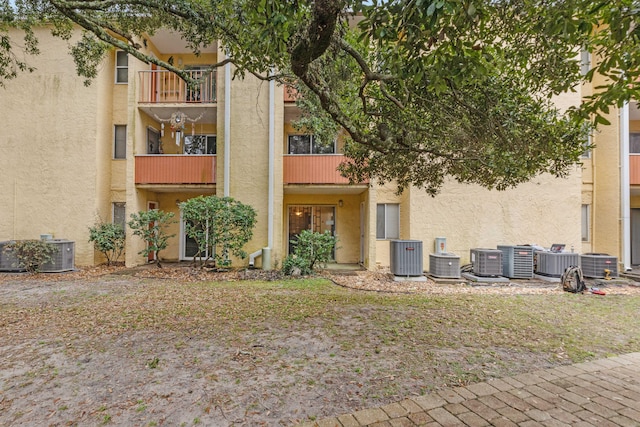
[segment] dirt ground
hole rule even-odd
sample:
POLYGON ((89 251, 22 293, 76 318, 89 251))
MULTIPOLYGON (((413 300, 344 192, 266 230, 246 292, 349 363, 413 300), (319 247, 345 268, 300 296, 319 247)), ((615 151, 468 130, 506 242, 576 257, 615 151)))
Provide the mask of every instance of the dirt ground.
MULTIPOLYGON (((270 322, 231 343, 220 333, 152 328, 114 333, 97 318, 85 317, 90 325, 60 325, 55 315, 59 311, 81 313, 85 304, 105 295, 139 298, 152 280, 192 282, 212 278, 211 274, 186 268, 167 268, 160 270, 149 266, 135 270, 99 267, 64 274, 34 275, 0 273, 0 309, 13 309, 14 319, 0 319, 0 426, 125 425, 129 426, 254 425, 292 425, 302 421, 350 412, 368 406, 375 406, 464 381, 464 372, 480 372, 479 376, 498 376, 551 365, 550 359, 544 354, 511 352, 498 348, 492 349, 491 361, 477 354, 471 362, 468 349, 447 348, 431 351, 432 360, 447 360, 438 366, 421 362, 420 350, 398 348, 395 354, 370 355, 367 363, 362 362, 363 354, 349 349, 348 342, 360 339, 355 332, 349 336, 351 326, 366 317, 366 313, 344 313, 334 327, 344 330, 341 345, 311 324, 281 331, 270 322)), ((415 282, 399 284, 390 280, 386 272, 371 273, 360 272, 328 275, 339 286, 368 291, 436 294, 469 293, 541 294, 562 292, 557 283, 527 281, 519 283, 491 284, 471 286, 454 283, 415 282)), ((218 273, 214 280, 276 279, 275 273, 257 272, 218 273)), ((640 287, 623 285, 607 287, 607 293, 640 295, 640 287)))

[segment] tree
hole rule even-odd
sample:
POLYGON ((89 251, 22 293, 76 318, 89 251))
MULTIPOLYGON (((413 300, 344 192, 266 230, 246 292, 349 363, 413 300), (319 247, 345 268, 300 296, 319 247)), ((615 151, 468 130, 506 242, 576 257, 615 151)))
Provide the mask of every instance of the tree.
POLYGON ((89 242, 93 242, 96 250, 104 254, 107 260, 107 266, 110 266, 112 262, 117 262, 125 247, 125 230, 118 224, 101 222, 97 222, 93 227, 89 227, 89 242))
POLYGON ((167 247, 169 239, 175 236, 175 234, 170 235, 166 233, 166 228, 175 222, 173 212, 166 212, 156 209, 147 210, 131 214, 131 219, 127 224, 133 230, 133 234, 141 237, 146 242, 146 247, 138 253, 146 257, 155 252, 155 262, 158 268, 162 268, 159 253, 167 247))
POLYGON ((337 238, 328 231, 321 233, 308 230, 303 230, 294 240, 290 240, 294 247, 294 251, 283 262, 283 274, 290 275, 294 274, 294 270, 299 269, 299 274, 306 275, 311 274, 321 264, 325 264, 332 259, 334 249, 337 243, 337 238))
POLYGON ((251 240, 256 221, 256 211, 250 206, 242 203, 230 197, 204 196, 197 196, 179 204, 185 224, 185 234, 196 241, 199 248, 195 258, 199 260, 201 266, 206 264, 208 260, 212 259, 216 267, 226 267, 231 264, 229 254, 245 259, 247 255, 243 248, 247 242, 251 240))
POLYGON ((640 89, 640 17, 637 0, 465 0, 401 0, 365 2, 358 0, 219 0, 211 3, 200 0, 90 0, 14 0, 0 0, 0 75, 8 79, 29 65, 13 53, 8 26, 22 28, 26 53, 37 53, 37 44, 30 28, 43 20, 53 25, 58 36, 69 37, 74 23, 86 30, 82 39, 71 48, 80 74, 90 79, 95 76, 104 54, 113 45, 137 58, 172 70, 193 84, 188 75, 169 60, 163 61, 146 52, 146 36, 162 26, 178 32, 195 52, 219 39, 229 56, 212 67, 232 62, 238 75, 249 74, 296 86, 303 96, 300 106, 308 113, 305 124, 320 137, 332 138, 337 127, 348 136, 346 154, 352 159, 342 165, 342 172, 357 182, 371 176, 383 181, 396 180, 401 188, 414 184, 435 195, 447 177, 498 189, 510 188, 544 172, 562 176, 568 173, 584 151, 589 122, 604 126, 609 107, 638 97, 640 89), (592 80, 597 73, 609 79, 577 108, 558 112, 550 98, 592 80), (581 73, 579 53, 583 49, 600 59, 589 73, 581 73))

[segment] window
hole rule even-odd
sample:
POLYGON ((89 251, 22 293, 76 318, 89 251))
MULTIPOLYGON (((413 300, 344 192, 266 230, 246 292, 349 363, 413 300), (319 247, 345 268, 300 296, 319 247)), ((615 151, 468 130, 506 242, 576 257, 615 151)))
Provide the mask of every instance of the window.
POLYGON ((580 55, 580 67, 581 75, 585 75, 590 71, 591 67, 591 55, 589 51, 585 49, 582 49, 580 55))
POLYGON ((126 159, 126 125, 114 125, 114 150, 113 159, 126 159))
POLYGON ((160 138, 160 132, 148 126, 147 131, 147 154, 162 154, 162 148, 160 138))
POLYGON ((633 132, 629 134, 629 152, 632 154, 640 154, 640 133, 637 132, 633 132))
POLYGON ((116 68, 115 72, 116 76, 115 81, 117 83, 124 84, 128 83, 128 54, 124 51, 116 51, 116 68))
POLYGON ((121 225, 123 229, 126 229, 126 221, 125 202, 113 202, 112 205, 112 222, 115 224, 121 225))
POLYGON ((184 154, 207 154, 214 155, 217 153, 216 140, 216 135, 188 135, 184 137, 184 154))
POLYGON ((590 242, 590 205, 584 203, 581 208, 581 232, 582 236, 581 240, 584 242, 590 242))
MULTIPOLYGON (((587 159, 591 158, 591 149, 585 149, 585 151, 581 154, 581 158, 583 158, 587 159)), ((587 137, 587 141, 585 142, 585 146, 591 146, 592 144, 592 135, 590 132, 587 137)))
POLYGON ((399 223, 400 219, 399 214, 399 204, 378 204, 377 207, 376 230, 376 239, 395 239, 399 238, 399 223))
POLYGON ((333 154, 336 152, 335 147, 335 141, 323 142, 318 138, 313 135, 289 135, 288 140, 288 154, 333 154))

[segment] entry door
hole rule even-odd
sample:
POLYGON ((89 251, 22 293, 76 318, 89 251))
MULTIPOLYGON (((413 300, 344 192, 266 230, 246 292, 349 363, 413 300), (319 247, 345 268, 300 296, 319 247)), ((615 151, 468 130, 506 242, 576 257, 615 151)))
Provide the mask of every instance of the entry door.
POLYGON ((640 265, 640 209, 635 208, 631 210, 631 265, 640 265))
MULTIPOLYGON (((293 253, 294 247, 291 241, 295 241, 300 233, 304 230, 311 230, 315 232, 323 233, 327 230, 331 235, 335 235, 335 206, 305 206, 299 205, 289 207, 289 253, 293 253)), ((335 247, 332 257, 335 259, 335 247)))

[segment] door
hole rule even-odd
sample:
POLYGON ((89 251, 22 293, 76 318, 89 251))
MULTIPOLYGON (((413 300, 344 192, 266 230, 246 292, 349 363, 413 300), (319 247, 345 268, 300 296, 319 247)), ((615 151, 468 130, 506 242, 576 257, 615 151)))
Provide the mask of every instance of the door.
MULTIPOLYGON (((156 202, 151 201, 147 203, 149 211, 154 209, 158 209, 158 203, 156 202)), ((148 253, 148 262, 151 262, 156 260, 156 253, 155 251, 148 253)), ((150 229, 154 227, 154 225, 150 223, 150 229)))
MULTIPOLYGON (((196 240, 188 236, 186 232, 186 221, 181 218, 180 225, 180 260, 194 260, 198 255, 198 244, 196 240)), ((200 254, 201 259, 204 260, 208 258, 209 256, 214 254, 214 250, 208 243, 205 252, 200 254)))
POLYGON ((364 265, 365 242, 365 206, 364 202, 361 202, 360 207, 360 250, 359 263, 364 265))
POLYGON ((636 208, 631 209, 631 265, 640 265, 640 209, 636 208))
MULTIPOLYGON (((331 233, 331 235, 335 235, 335 206, 306 206, 298 205, 289 207, 289 254, 293 253, 294 247, 292 241, 295 242, 299 234, 305 229, 320 233, 327 231, 331 233)), ((334 247, 332 258, 335 259, 335 249, 334 247)))

